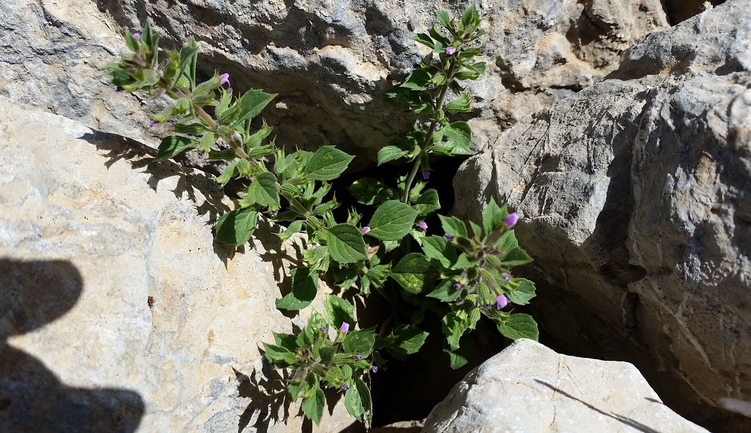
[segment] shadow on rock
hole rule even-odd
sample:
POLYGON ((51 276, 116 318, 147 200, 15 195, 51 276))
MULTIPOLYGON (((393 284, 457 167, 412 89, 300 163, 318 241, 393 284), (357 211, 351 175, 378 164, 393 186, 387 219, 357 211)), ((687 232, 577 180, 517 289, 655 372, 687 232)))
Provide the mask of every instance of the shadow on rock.
POLYGON ((83 288, 82 276, 70 262, 61 260, 49 261, 22 261, 0 258, 0 331, 2 338, 0 342, 0 432, 134 432, 138 426, 144 411, 143 399, 136 392, 114 388, 78 388, 65 386, 42 362, 31 355, 7 344, 8 337, 33 331, 57 319, 73 308, 80 296, 83 288))

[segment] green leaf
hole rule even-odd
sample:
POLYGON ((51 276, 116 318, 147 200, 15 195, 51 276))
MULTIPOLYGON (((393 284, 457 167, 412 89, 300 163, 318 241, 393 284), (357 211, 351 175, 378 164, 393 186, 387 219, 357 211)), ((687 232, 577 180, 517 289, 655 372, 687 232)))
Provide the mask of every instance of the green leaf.
POLYGON ((400 87, 412 90, 426 90, 431 81, 431 77, 429 73, 422 69, 417 69, 412 72, 399 87, 400 87))
POLYGON ((289 239, 293 235, 299 232, 302 228, 304 221, 302 220, 295 220, 281 233, 276 234, 280 239, 285 240, 289 239))
POLYGON ((335 347, 329 346, 325 346, 320 349, 319 353, 320 355, 321 361, 324 365, 328 367, 332 365, 336 351, 335 347))
POLYGON ((379 150, 378 155, 378 160, 377 165, 379 166, 387 162, 398 159, 406 155, 409 151, 401 148, 397 146, 390 145, 386 146, 379 150))
POLYGON ((507 267, 520 266, 531 262, 534 260, 522 249, 517 247, 517 248, 512 249, 503 257, 502 264, 507 267))
POLYGON ((305 168, 305 172, 310 180, 317 180, 326 181, 335 179, 346 170, 347 166, 354 157, 349 155, 342 151, 337 149, 333 146, 323 146, 316 151, 309 159, 305 168))
POLYGON ((446 217, 442 215, 439 215, 439 219, 441 220, 442 227, 445 233, 452 236, 458 236, 467 237, 467 231, 464 222, 459 219, 455 217, 446 217))
POLYGON ((440 205, 438 192, 434 189, 429 189, 422 193, 417 200, 413 205, 413 209, 417 210, 419 216, 425 216, 439 209, 440 209, 440 205))
POLYGON ((292 283, 292 291, 282 298, 276 301, 276 306, 278 309, 293 310, 299 310, 308 306, 314 299, 317 293, 318 283, 318 272, 313 272, 308 268, 292 268, 290 271, 292 283))
POLYGON ((500 208, 492 197, 489 203, 484 210, 482 216, 483 227, 486 234, 490 234, 494 230, 501 228, 504 220, 508 215, 506 208, 500 208))
POLYGON ((385 185, 374 178, 366 177, 358 180, 348 187, 348 189, 359 203, 366 205, 376 205, 391 199, 397 198, 397 194, 395 190, 385 185))
POLYGON ((471 127, 465 122, 454 122, 449 125, 447 125, 436 132, 436 143, 431 149, 432 152, 444 155, 472 155, 475 153, 471 148, 471 127))
POLYGON ((296 352, 298 348, 296 341, 296 337, 294 335, 290 334, 271 332, 274 336, 276 346, 277 345, 285 348, 291 352, 296 352))
POLYGON ((427 46, 432 49, 434 48, 434 43, 432 39, 430 36, 424 33, 419 33, 412 37, 411 39, 416 41, 427 46))
POLYGON ((224 184, 228 183, 231 179, 239 173, 239 160, 236 160, 226 167, 223 173, 219 177, 215 178, 215 181, 220 184, 224 184))
POLYGON ((221 216, 217 222, 215 229, 215 237, 216 241, 227 244, 236 245, 243 245, 250 239, 257 224, 258 212, 252 208, 243 208, 228 212, 221 216))
POLYGON ((438 10, 436 13, 437 17, 440 23, 443 27, 447 28, 451 27, 451 20, 449 15, 447 12, 438 10))
POLYGON ((479 23, 480 19, 479 14, 474 4, 472 4, 462 13, 462 23, 463 27, 471 27, 475 23, 479 23))
POLYGON ((295 354, 284 347, 280 346, 263 343, 265 355, 268 360, 275 363, 282 364, 281 366, 289 365, 295 363, 295 354))
POLYGON ((246 190, 246 195, 247 199, 262 206, 268 207, 272 209, 278 209, 280 205, 279 189, 276 177, 273 173, 267 172, 263 172, 255 176, 252 183, 250 185, 246 190))
POLYGON ((324 313, 329 324, 337 328, 338 328, 345 322, 351 325, 354 325, 354 310, 352 304, 345 300, 335 295, 327 295, 324 305, 324 313))
POLYGON ((506 293, 506 295, 510 301, 517 305, 524 305, 528 304, 530 300, 536 296, 534 283, 529 280, 521 278, 515 278, 510 283, 510 285, 516 285, 516 287, 506 293))
POLYGON ((527 338, 537 341, 539 337, 538 327, 536 321, 529 315, 521 313, 512 314, 505 320, 497 322, 497 327, 501 334, 510 339, 515 340, 519 338, 527 338))
POLYGON ((386 348, 391 355, 400 360, 404 360, 407 356, 418 352, 424 343, 429 334, 414 326, 402 324, 395 327, 387 337, 378 340, 377 348, 386 348))
POLYGON ((452 351, 445 343, 443 349, 443 351, 449 356, 449 364, 452 369, 457 369, 462 367, 467 364, 469 360, 475 352, 475 344, 474 339, 469 336, 463 336, 460 341, 460 345, 457 349, 452 351))
POLYGON ((380 205, 376 210, 371 219, 369 224, 370 230, 369 235, 384 241, 391 241, 400 240, 410 232, 413 226, 418 213, 408 205, 397 200, 389 200, 380 205))
POLYGON ((354 355, 358 354, 367 357, 372 353, 375 340, 375 328, 368 328, 370 329, 352 331, 348 332, 343 339, 343 347, 346 352, 354 355))
POLYGON ((180 69, 188 78, 190 80, 191 86, 195 86, 196 78, 196 63, 198 47, 193 37, 191 37, 187 43, 181 48, 179 55, 180 69))
POLYGON ((366 246, 360 230, 352 224, 339 224, 327 230, 326 235, 327 243, 331 257, 337 262, 341 264, 353 263, 367 259, 366 246))
POLYGON ((396 266, 392 267, 392 272, 390 276, 403 288, 410 293, 417 294, 432 287, 432 284, 438 276, 437 271, 433 268, 428 260, 424 255, 417 253, 410 253, 403 257, 396 266))
POLYGON ((160 143, 155 161, 161 161, 169 159, 188 149, 195 147, 198 143, 195 139, 187 137, 173 135, 165 138, 160 143))
POLYGON ((444 107, 444 111, 452 114, 457 113, 470 111, 470 102, 469 98, 466 94, 462 94, 459 98, 455 99, 450 102, 444 107))
POLYGON ((451 350, 455 350, 459 348, 459 340, 467 328, 466 321, 461 318, 457 312, 451 312, 443 317, 442 322, 442 326, 445 337, 446 335, 446 340, 451 350))
POLYGON ((462 292, 461 289, 458 290, 454 288, 454 282, 451 280, 444 280, 438 285, 434 291, 427 295, 428 297, 435 298, 441 301, 446 302, 454 302, 459 296, 462 292))
POLYGON ((443 237, 439 236, 431 236, 424 238, 421 246, 426 256, 430 259, 440 264, 444 269, 448 269, 457 259, 456 249, 443 237))
POLYGON ((323 413, 325 401, 325 396, 320 387, 316 387, 315 392, 304 400, 301 407, 305 415, 306 416, 317 424, 319 424, 323 413))
POLYGON ((370 416, 365 415, 372 413, 372 401, 370 392, 366 384, 357 376, 353 381, 353 385, 345 394, 345 406, 349 414, 355 418, 363 422, 367 429, 370 425, 370 416))
POLYGON ((501 251, 511 251, 517 248, 519 244, 517 239, 513 230, 509 230, 502 235, 497 243, 496 247, 501 251))
POLYGON ((268 94, 260 90, 252 89, 247 92, 229 108, 217 116, 220 123, 231 127, 245 120, 254 118, 273 100, 276 94, 268 94))

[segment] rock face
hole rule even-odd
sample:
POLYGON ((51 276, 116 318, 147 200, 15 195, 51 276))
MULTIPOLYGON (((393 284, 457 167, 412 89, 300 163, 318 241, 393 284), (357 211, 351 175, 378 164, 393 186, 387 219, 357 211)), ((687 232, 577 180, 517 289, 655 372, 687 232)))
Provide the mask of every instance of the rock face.
MULTIPOLYGON (((386 99, 383 92, 406 74, 421 55, 421 47, 408 37, 433 25, 437 8, 459 13, 465 4, 439 0, 414 2, 346 0, 183 1, 107 0, 74 3, 49 0, 8 0, 0 4, 5 30, 0 37, 0 94, 24 104, 37 106, 83 123, 95 129, 153 144, 160 130, 148 131, 149 120, 142 108, 157 108, 152 102, 145 107, 133 96, 117 94, 103 79, 99 67, 116 58, 124 43, 122 36, 125 29, 136 30, 149 19, 163 35, 164 46, 174 46, 194 35, 200 44, 203 73, 230 72, 233 87, 242 90, 253 87, 280 94, 263 115, 275 129, 280 144, 310 148, 332 143, 360 157, 353 162, 360 168, 374 161, 377 151, 408 123, 402 107, 386 99)), ((503 128, 600 79, 617 66, 620 54, 642 34, 668 26, 659 0, 531 0, 523 1, 497 0, 478 4, 488 33, 488 76, 471 86, 476 108, 473 121, 478 148, 495 140, 503 128)))
MULTIPOLYGON (((0 165, 0 425, 0 431, 115 432, 152 431, 213 432, 243 431, 300 431, 302 420, 296 416, 299 407, 263 393, 271 390, 258 348, 261 341, 273 341, 272 332, 291 332, 292 322, 275 309, 274 300, 280 296, 275 274, 282 277, 272 233, 245 252, 236 254, 213 245, 210 221, 223 204, 204 187, 201 174, 180 171, 174 163, 144 166, 148 156, 105 134, 95 133, 81 124, 54 115, 20 110, 10 101, 0 97, 0 150, 6 163, 0 165)), ((319 431, 339 431, 353 422, 340 403, 332 415, 326 412, 319 431)))
POLYGON ((598 353, 636 363, 666 400, 685 414, 724 431, 748 431, 748 423, 729 428, 713 405, 722 397, 742 398, 751 394, 751 284, 751 89, 751 11, 748 1, 730 1, 667 30, 647 35, 628 51, 619 69, 597 84, 536 114, 534 118, 513 127, 487 151, 467 161, 455 182, 458 200, 455 211, 461 216, 477 219, 483 205, 491 196, 524 214, 517 232, 521 242, 536 260, 534 271, 541 289, 539 321, 570 350, 582 354, 598 353))
POLYGON ((682 418, 665 406, 633 365, 624 362, 602 361, 561 355, 532 340, 520 339, 470 373, 454 387, 448 397, 434 409, 425 421, 424 433, 472 432, 547 433, 629 433, 635 431, 669 433, 707 433, 707 431, 682 418))

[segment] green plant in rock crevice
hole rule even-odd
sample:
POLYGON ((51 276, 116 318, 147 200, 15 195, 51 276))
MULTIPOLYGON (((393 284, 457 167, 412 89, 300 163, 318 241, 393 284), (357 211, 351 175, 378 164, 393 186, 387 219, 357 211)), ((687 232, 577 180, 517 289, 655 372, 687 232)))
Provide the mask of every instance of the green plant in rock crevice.
POLYGON ((292 371, 286 387, 293 399, 301 398, 303 414, 318 424, 325 405, 324 388, 343 391, 348 412, 368 425, 373 412, 367 377, 385 363, 381 350, 399 359, 419 351, 428 334, 419 328, 427 310, 441 314, 446 352, 453 368, 466 364, 468 355, 460 347, 461 337, 484 316, 493 321, 501 334, 510 338, 537 338, 537 325, 530 316, 507 310, 510 304, 525 305, 536 294, 533 282, 511 276, 511 269, 532 260, 519 246, 513 230, 519 216, 491 201, 483 213, 482 225, 440 215, 444 236, 428 235, 425 219, 440 209, 439 193, 428 186, 431 156, 471 156, 471 128, 467 122, 449 120, 452 115, 470 112, 471 100, 461 83, 482 76, 486 63, 474 61, 484 50, 478 10, 470 5, 458 20, 439 10, 437 25, 413 38, 431 50, 401 84, 391 89, 386 95, 408 105, 416 120, 398 143, 383 147, 378 154, 378 165, 397 160, 412 164, 409 173, 390 185, 372 178, 361 178, 348 188, 359 203, 375 208, 366 225, 360 214, 351 209, 344 221, 337 221, 333 212, 339 205, 331 192, 332 184, 347 168, 353 157, 329 145, 312 152, 298 150, 288 153, 268 140, 273 129, 264 121, 253 121, 275 96, 256 89, 234 96, 228 74, 216 74, 200 84, 196 79, 197 43, 192 39, 177 52, 158 48, 159 37, 147 23, 141 33, 125 33, 129 51, 119 62, 106 65, 111 82, 129 92, 144 91, 155 97, 166 95, 173 102, 161 112, 151 115, 155 122, 174 121, 174 134, 162 139, 156 159, 165 160, 189 150, 208 160, 228 162, 217 182, 223 185, 235 179, 244 185, 242 196, 235 201, 235 209, 220 216, 215 228, 216 241, 239 246, 251 239, 260 215, 288 226, 279 236, 283 239, 304 231, 310 248, 302 252, 302 265, 291 269, 292 291, 277 301, 277 308, 295 311, 307 307, 318 294, 319 273, 328 273, 343 290, 355 289, 365 302, 374 290, 392 305, 392 314, 379 328, 356 330, 353 305, 337 296, 326 296, 324 315, 314 313, 299 334, 275 334, 274 344, 264 343, 265 356, 277 367, 292 371), (411 251, 415 244, 422 252, 411 251))

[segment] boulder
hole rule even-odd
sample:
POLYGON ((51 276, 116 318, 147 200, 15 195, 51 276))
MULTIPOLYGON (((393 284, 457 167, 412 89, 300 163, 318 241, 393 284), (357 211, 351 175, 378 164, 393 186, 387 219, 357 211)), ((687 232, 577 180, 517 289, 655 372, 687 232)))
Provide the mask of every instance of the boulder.
MULTIPOLYGON (((10 0, 0 3, 0 20, 6 30, 0 37, 0 95, 77 120, 90 127, 156 145, 161 128, 149 129, 148 111, 158 110, 161 103, 115 92, 102 76, 101 66, 116 59, 124 46, 124 30, 137 31, 148 19, 162 35, 163 46, 174 48, 192 36, 199 42, 203 77, 218 71, 230 73, 232 86, 240 90, 257 87, 280 95, 262 114, 275 129, 280 144, 310 149, 330 143, 358 156, 352 167, 361 169, 375 162, 377 152, 407 126, 403 107, 385 98, 384 91, 403 77, 428 49, 408 39, 416 32, 426 31, 435 21, 435 10, 444 9, 458 15, 465 5, 443 0, 417 2, 330 0, 281 1, 232 1, 104 0, 74 3, 49 0, 10 0)), ((642 34, 668 26, 659 0, 545 0, 497 0, 478 4, 488 33, 487 76, 470 86, 474 106, 473 123, 478 148, 495 141, 503 128, 599 80, 618 65, 620 54, 642 34)))
POLYGON ((600 82, 550 107, 510 129, 490 148, 465 163, 455 181, 457 216, 476 219, 491 196, 524 215, 516 231, 521 243, 535 259, 534 268, 528 270, 540 287, 537 319, 569 352, 634 362, 668 402, 686 416, 725 431, 748 431, 748 420, 734 420, 736 430, 727 428, 725 413, 714 407, 720 397, 743 398, 751 394, 751 311, 748 301, 751 290, 751 115, 751 9, 747 0, 736 0, 715 7, 670 29, 648 34, 627 51, 619 69, 600 82))
POLYGON ((520 339, 469 373, 431 413, 425 421, 423 433, 473 432, 554 433, 630 433, 636 431, 647 433, 708 433, 708 431, 684 419, 665 406, 636 368, 629 363, 588 359, 562 355, 532 340, 520 339))
MULTIPOLYGON (((0 167, 0 411, 0 431, 113 432, 152 431, 199 432, 257 431, 296 432, 303 428, 298 406, 285 401, 258 349, 262 341, 273 341, 272 331, 289 333, 302 319, 290 320, 275 308, 275 299, 280 297, 278 283, 288 273, 281 257, 283 248, 269 229, 245 251, 236 253, 212 242, 211 222, 226 204, 209 187, 204 174, 182 170, 172 162, 146 165, 151 159, 148 153, 111 135, 94 132, 80 123, 51 114, 19 109, 15 102, 0 97, 0 149, 4 163, 0 167)), ((339 431, 355 421, 346 412, 342 399, 332 413, 326 412, 317 432, 339 431)))

